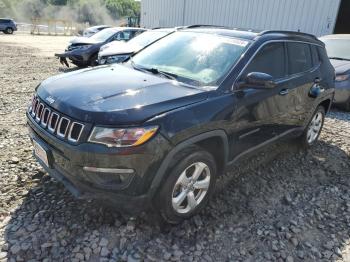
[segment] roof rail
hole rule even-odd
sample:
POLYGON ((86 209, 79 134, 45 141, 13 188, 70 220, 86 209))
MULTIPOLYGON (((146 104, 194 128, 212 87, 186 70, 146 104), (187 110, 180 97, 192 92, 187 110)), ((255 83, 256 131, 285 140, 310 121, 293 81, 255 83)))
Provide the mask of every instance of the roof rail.
POLYGON ((289 34, 294 34, 302 36, 308 36, 313 38, 314 39, 318 40, 318 38, 314 35, 307 33, 294 31, 282 30, 265 30, 263 31, 258 34, 259 36, 267 34, 275 33, 279 33, 284 34, 282 33, 289 34))
POLYGON ((196 24, 194 25, 185 26, 182 28, 192 28, 207 27, 222 28, 229 28, 225 26, 215 25, 210 25, 200 24, 196 24))

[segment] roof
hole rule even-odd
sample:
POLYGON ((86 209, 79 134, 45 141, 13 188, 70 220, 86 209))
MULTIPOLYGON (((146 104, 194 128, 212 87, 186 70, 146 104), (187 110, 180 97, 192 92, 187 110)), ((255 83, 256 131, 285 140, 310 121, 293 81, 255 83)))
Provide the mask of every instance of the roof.
POLYGON ((120 31, 129 30, 136 30, 145 31, 148 29, 136 27, 112 27, 112 29, 120 31))
POLYGON ((265 38, 282 39, 290 39, 315 43, 320 43, 320 41, 313 35, 305 33, 300 32, 277 30, 268 30, 262 31, 252 29, 230 28, 221 26, 199 25, 190 26, 185 27, 180 31, 186 31, 206 33, 219 35, 229 37, 241 38, 254 41, 263 37, 265 38))
POLYGON ((155 31, 168 32, 172 32, 176 30, 176 28, 157 28, 149 30, 151 31, 155 31))

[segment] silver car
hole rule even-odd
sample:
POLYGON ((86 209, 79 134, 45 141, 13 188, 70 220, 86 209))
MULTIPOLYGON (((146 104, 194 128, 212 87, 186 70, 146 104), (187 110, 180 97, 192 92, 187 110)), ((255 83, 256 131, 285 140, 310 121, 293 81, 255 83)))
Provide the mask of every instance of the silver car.
POLYGON ((334 105, 338 106, 342 108, 347 111, 350 111, 350 34, 335 34, 321 37, 320 40, 325 43, 327 52, 329 57, 332 64, 335 69, 336 74, 335 85, 335 92, 334 105))

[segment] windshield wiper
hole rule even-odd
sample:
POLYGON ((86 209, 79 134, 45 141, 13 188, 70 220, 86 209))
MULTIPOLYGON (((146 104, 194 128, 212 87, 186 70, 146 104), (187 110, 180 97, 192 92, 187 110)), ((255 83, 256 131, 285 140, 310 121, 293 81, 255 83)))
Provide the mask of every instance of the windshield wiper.
POLYGON ((137 70, 150 72, 154 74, 158 74, 164 76, 169 79, 175 80, 177 81, 178 76, 175 74, 165 72, 160 70, 156 68, 152 68, 142 67, 136 65, 133 60, 131 60, 131 64, 133 67, 133 68, 137 70))
POLYGON ((150 73, 162 75, 168 78, 196 88, 198 88, 202 86, 202 84, 200 81, 188 78, 185 78, 176 74, 167 72, 165 72, 156 68, 149 68, 140 66, 136 64, 135 63, 131 57, 130 60, 129 60, 132 67, 136 70, 142 71, 145 72, 150 72, 150 73))
POLYGON ((350 59, 338 57, 329 57, 329 59, 342 60, 350 61, 350 59))

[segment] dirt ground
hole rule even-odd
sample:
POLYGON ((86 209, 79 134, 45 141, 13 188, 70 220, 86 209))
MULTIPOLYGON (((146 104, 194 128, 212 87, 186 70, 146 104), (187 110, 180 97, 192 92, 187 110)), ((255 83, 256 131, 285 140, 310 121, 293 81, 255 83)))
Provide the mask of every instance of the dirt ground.
POLYGON ((25 33, 19 33, 12 35, 7 35, 0 32, 0 45, 25 47, 30 48, 35 48, 39 50, 39 52, 36 52, 36 55, 51 57, 56 53, 64 51, 64 49, 67 47, 69 40, 73 38, 70 36, 59 36, 37 35, 32 35, 25 33))
POLYGON ((210 261, 350 261, 350 113, 333 110, 328 116, 319 142, 308 151, 301 150, 294 141, 281 143, 271 146, 255 156, 247 159, 227 173, 219 183, 219 189, 216 196, 202 213, 180 225, 161 230, 144 216, 134 217, 125 216, 101 207, 98 203, 75 200, 62 185, 48 176, 32 157, 32 149, 27 133, 25 111, 36 86, 47 77, 66 71, 53 56, 54 51, 63 51, 68 39, 61 37, 52 37, 17 35, 0 35, 0 261, 210 261))

